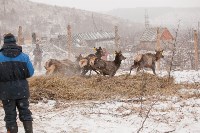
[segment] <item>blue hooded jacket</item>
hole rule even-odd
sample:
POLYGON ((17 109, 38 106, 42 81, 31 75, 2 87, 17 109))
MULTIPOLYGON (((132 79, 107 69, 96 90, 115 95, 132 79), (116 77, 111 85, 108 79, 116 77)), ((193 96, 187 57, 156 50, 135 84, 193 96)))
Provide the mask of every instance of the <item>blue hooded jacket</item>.
POLYGON ((30 96, 29 91, 28 81, 26 79, 30 77, 34 74, 34 69, 32 64, 29 58, 29 56, 22 52, 22 47, 20 46, 18 46, 14 43, 7 43, 9 44, 4 44, 1 50, 0 51, 0 100, 14 99, 18 99, 27 98, 30 96))

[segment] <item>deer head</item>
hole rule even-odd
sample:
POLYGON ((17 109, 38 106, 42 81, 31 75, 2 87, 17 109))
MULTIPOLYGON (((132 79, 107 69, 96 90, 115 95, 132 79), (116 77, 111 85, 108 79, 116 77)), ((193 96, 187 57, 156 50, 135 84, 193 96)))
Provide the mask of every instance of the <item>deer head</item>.
POLYGON ((155 50, 156 54, 155 53, 156 59, 157 60, 158 60, 162 58, 164 58, 163 53, 164 50, 158 50, 160 51, 155 50))
POLYGON ((115 60, 116 58, 121 61, 126 59, 127 58, 123 56, 121 51, 117 52, 116 50, 115 53, 116 54, 115 58, 116 56, 115 60))

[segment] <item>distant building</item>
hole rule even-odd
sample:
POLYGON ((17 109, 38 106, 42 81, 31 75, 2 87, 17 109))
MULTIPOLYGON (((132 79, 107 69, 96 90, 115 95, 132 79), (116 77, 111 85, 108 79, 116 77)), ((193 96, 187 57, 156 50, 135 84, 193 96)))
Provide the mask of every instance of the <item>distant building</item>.
POLYGON ((114 42, 115 38, 115 36, 114 32, 98 31, 100 32, 92 32, 80 33, 73 36, 73 44, 77 46, 95 47, 99 47, 99 46, 107 48, 111 48, 111 49, 115 48, 114 42))
POLYGON ((172 35, 167 28, 159 28, 159 31, 158 29, 158 27, 154 27, 156 28, 146 28, 141 37, 140 38, 139 42, 140 42, 138 46, 137 47, 138 50, 156 50, 156 46, 157 42, 158 32, 159 32, 160 36, 159 39, 161 48, 164 49, 172 49, 173 47, 172 42, 173 44, 173 39, 174 39, 172 35))
MULTIPOLYGON (((98 31, 100 32, 90 32, 80 33, 73 35, 72 40, 73 46, 76 47, 86 47, 90 48, 102 46, 101 47, 112 49, 115 49, 115 43, 114 45, 115 36, 114 32, 98 31)), ((67 43, 67 39, 66 35, 58 35, 58 37, 57 42, 56 40, 58 46, 64 49, 66 48, 67 43)))

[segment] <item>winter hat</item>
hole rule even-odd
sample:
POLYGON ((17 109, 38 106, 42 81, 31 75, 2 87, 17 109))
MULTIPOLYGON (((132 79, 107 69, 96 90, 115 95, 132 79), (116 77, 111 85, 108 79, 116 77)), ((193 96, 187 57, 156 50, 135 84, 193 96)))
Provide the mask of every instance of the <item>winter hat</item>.
POLYGON ((10 33, 9 33, 5 35, 4 38, 4 43, 16 43, 16 39, 14 35, 10 33))

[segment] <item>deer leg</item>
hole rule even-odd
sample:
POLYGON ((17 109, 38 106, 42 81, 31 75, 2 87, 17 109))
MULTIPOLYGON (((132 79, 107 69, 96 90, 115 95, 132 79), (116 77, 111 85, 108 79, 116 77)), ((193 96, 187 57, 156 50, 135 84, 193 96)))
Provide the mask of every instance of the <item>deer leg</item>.
POLYGON ((134 67, 134 66, 133 64, 130 68, 129 76, 130 74, 131 76, 131 72, 134 67))
POLYGON ((145 62, 141 62, 139 65, 138 69, 141 70, 142 69, 144 73, 145 64, 146 66, 145 62))
POLYGON ((101 75, 106 76, 106 75, 102 70, 98 70, 100 76, 101 75))
POLYGON ((83 69, 81 73, 82 76, 85 76, 88 71, 88 69, 83 69))
POLYGON ((91 67, 93 71, 97 72, 95 73, 99 75, 100 74, 97 70, 96 68, 92 67, 91 67))
POLYGON ((117 72, 113 72, 111 75, 112 78, 116 73, 117 72))
POLYGON ((91 72, 93 71, 91 70, 95 71, 99 76, 99 73, 95 70, 94 69, 90 70, 90 72, 89 76, 93 75, 92 74, 91 72))
POLYGON ((113 73, 111 73, 113 72, 109 73, 109 77, 113 77, 113 73))
POLYGON ((153 63, 152 66, 152 68, 151 68, 154 74, 156 75, 155 68, 155 63, 153 63))
POLYGON ((91 67, 90 72, 90 76, 91 74, 91 72, 92 70, 96 72, 97 75, 101 75, 100 74, 94 67, 91 67))
POLYGON ((94 70, 99 76, 100 74, 97 70, 94 70))
POLYGON ((137 71, 135 72, 139 72, 141 69, 142 67, 143 69, 144 65, 145 64, 142 63, 138 64, 137 71))
POLYGON ((89 76, 91 76, 91 74, 92 70, 89 70, 90 72, 89 76))
POLYGON ((141 68, 140 66, 138 67, 136 72, 139 72, 141 68))

